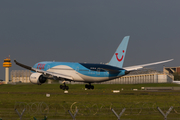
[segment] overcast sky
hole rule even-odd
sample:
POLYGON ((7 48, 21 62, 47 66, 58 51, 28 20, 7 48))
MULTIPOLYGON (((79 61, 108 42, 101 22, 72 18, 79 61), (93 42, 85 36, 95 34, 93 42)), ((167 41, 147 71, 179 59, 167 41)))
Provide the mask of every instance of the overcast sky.
MULTIPOLYGON (((12 66, 10 70, 20 70, 24 69, 15 65, 13 61, 15 59, 20 62, 30 66, 32 66, 36 63, 42 61, 48 61, 53 60, 58 61, 77 62, 104 63, 109 62, 116 49, 122 40, 124 36, 130 35, 130 39, 126 54, 126 57, 124 63, 124 67, 129 66, 136 65, 165 60, 173 58, 174 61, 164 64, 154 66, 150 67, 157 70, 162 70, 163 66, 164 65, 168 67, 180 66, 180 46, 180 0, 112 0, 0 0, 0 60, 2 64, 4 59, 11 54, 12 66)), ((0 70, 0 79, 4 79, 4 69, 1 65, 0 70)))

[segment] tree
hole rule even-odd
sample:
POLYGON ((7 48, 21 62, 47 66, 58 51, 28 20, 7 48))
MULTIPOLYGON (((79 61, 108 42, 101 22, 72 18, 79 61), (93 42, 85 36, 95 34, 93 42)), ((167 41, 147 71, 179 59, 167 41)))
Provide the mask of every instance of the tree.
POLYGON ((174 80, 180 80, 180 74, 176 72, 173 73, 174 76, 174 80))

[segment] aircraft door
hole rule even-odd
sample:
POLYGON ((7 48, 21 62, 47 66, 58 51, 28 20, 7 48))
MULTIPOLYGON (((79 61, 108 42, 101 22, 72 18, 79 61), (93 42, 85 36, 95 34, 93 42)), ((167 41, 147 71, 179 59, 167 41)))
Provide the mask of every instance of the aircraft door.
POLYGON ((96 74, 99 75, 100 75, 100 68, 97 68, 96 74))
POLYGON ((50 65, 48 65, 47 68, 48 71, 50 69, 50 65))
POLYGON ((76 73, 78 73, 79 69, 79 67, 76 67, 76 73))

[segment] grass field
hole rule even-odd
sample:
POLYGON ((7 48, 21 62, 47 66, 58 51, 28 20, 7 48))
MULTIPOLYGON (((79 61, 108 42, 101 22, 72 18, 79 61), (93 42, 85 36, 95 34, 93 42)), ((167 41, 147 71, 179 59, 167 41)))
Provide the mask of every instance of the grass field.
POLYGON ((59 84, 45 84, 41 85, 25 84, 19 84, 17 85, 0 85, 0 117, 2 120, 13 119, 17 120, 20 118, 15 111, 15 107, 21 114, 24 108, 26 109, 23 115, 22 119, 33 120, 34 115, 37 118, 42 120, 44 116, 48 116, 48 120, 72 119, 67 110, 69 110, 74 114, 77 109, 79 110, 76 118, 77 120, 81 119, 92 120, 97 119, 116 120, 117 118, 110 109, 113 108, 119 115, 123 108, 126 108, 126 110, 121 117, 121 119, 132 120, 142 120, 147 119, 151 120, 158 119, 164 119, 157 109, 157 105, 162 109, 164 113, 172 106, 174 107, 168 116, 168 119, 180 119, 180 91, 147 91, 141 90, 141 87, 180 87, 180 85, 176 84, 137 84, 131 85, 113 84, 109 85, 105 84, 94 84, 95 90, 85 90, 83 85, 68 85, 70 89, 68 94, 64 94, 64 91, 59 89, 59 84), (112 90, 121 90, 120 93, 112 93, 112 90), (50 94, 50 97, 46 97, 46 94, 50 94), (134 91, 131 89, 138 89, 138 91, 134 91))

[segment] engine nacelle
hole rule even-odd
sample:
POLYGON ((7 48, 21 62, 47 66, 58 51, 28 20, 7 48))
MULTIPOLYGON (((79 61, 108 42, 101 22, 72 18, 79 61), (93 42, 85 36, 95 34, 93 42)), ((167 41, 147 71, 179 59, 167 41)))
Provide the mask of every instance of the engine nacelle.
POLYGON ((30 76, 30 82, 36 84, 40 84, 38 85, 45 83, 47 79, 48 78, 44 77, 41 73, 32 73, 30 76))

